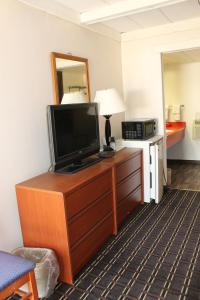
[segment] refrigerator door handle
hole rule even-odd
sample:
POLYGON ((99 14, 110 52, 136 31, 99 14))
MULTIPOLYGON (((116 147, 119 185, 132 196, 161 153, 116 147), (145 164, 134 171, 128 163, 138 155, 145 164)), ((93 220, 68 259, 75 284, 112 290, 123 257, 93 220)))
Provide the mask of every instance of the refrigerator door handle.
POLYGON ((152 188, 152 172, 150 172, 150 188, 152 188))
POLYGON ((150 170, 150 198, 155 200, 156 196, 156 173, 155 162, 156 160, 155 145, 150 145, 150 155, 151 159, 150 170))

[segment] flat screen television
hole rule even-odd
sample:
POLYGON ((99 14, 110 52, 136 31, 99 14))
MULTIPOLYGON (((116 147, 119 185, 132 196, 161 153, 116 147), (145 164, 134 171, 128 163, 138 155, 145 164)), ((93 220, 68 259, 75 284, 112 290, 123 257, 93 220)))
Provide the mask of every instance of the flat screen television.
POLYGON ((48 105, 48 123, 49 131, 50 151, 53 170, 59 172, 73 173, 98 161, 100 158, 88 158, 92 155, 99 152, 100 148, 99 135, 98 108, 96 103, 82 103, 78 104, 48 105))

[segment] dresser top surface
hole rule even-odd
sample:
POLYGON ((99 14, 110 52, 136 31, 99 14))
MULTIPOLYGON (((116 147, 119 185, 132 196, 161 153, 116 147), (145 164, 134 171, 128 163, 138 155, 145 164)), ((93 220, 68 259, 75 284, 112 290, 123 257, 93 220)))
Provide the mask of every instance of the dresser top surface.
POLYGON ((139 155, 142 151, 142 149, 138 148, 124 148, 120 150, 114 155, 114 156, 105 160, 104 162, 108 164, 113 164, 117 165, 122 163, 127 160, 128 160, 133 157, 139 155))
POLYGON ((103 160, 74 174, 67 174, 51 172, 47 172, 23 182, 16 185, 16 189, 24 189, 43 190, 51 192, 63 193, 67 193, 88 183, 92 181, 99 176, 107 171, 111 170, 114 164, 119 164, 128 159, 138 154, 143 150, 134 148, 124 148, 119 151, 111 158, 103 160))
POLYGON ((16 185, 16 188, 24 188, 40 190, 44 190, 52 192, 65 193, 69 192, 93 180, 101 174, 107 171, 112 168, 108 165, 104 164, 101 163, 103 162, 98 162, 98 163, 73 174, 60 173, 54 172, 47 172, 23 182, 16 185))

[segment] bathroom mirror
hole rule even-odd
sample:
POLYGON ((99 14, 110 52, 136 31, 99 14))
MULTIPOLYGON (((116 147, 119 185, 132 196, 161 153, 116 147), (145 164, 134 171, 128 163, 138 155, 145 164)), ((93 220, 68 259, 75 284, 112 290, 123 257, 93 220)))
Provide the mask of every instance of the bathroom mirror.
POLYGON ((53 81, 54 103, 57 104, 80 103, 85 102, 89 102, 90 100, 89 80, 88 69, 88 60, 84 58, 74 56, 65 54, 52 52, 51 55, 52 69, 53 81))

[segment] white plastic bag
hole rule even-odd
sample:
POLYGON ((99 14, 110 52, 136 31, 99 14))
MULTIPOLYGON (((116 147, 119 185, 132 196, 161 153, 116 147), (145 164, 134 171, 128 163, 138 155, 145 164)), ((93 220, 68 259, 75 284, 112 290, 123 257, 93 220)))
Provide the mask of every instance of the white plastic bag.
MULTIPOLYGON (((53 293, 55 286, 57 282, 60 271, 58 262, 54 251, 50 249, 42 248, 36 248, 23 247, 15 249, 11 252, 16 255, 27 259, 32 261, 36 263, 35 274, 39 298, 48 297, 53 293)), ((23 287, 22 289, 27 289, 23 287)))

